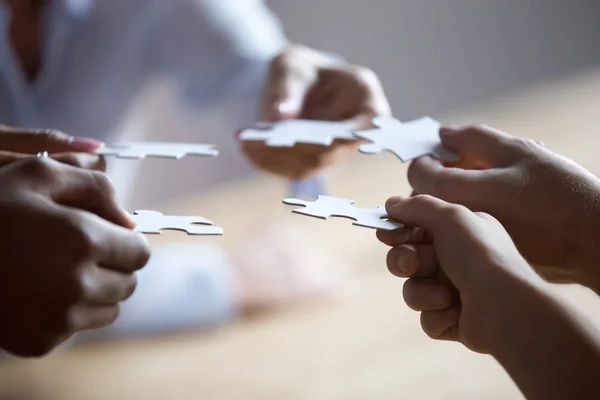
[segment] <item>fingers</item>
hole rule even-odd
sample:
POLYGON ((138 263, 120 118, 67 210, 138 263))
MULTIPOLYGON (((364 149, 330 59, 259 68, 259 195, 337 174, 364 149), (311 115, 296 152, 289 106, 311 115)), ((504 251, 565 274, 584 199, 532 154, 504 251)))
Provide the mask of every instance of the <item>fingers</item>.
POLYGON ((511 164, 519 155, 518 148, 514 146, 515 138, 505 133, 486 126, 470 126, 458 129, 445 127, 440 129, 440 138, 444 146, 457 153, 468 162, 481 165, 481 169, 503 167, 511 164))
POLYGON ((5 151, 21 153, 34 154, 45 151, 49 153, 84 152, 93 152, 102 147, 102 143, 93 139, 83 138, 75 138, 59 131, 47 129, 43 130, 18 129, 4 126, 0 128, 0 150, 5 151))
POLYGON ((51 155, 51 158, 57 161, 74 167, 102 172, 106 172, 106 161, 104 157, 100 155, 93 154, 87 153, 61 153, 59 154, 51 155))
POLYGON ((125 210, 116 197, 115 190, 109 178, 103 173, 75 168, 57 163, 51 164, 47 161, 41 161, 33 160, 31 166, 32 172, 42 179, 41 185, 46 187, 52 200, 59 204, 91 212, 115 224, 132 229, 135 225, 129 213, 125 210))
POLYGON ((390 272, 394 275, 401 278, 413 277, 416 278, 436 277, 439 267, 438 261, 434 249, 433 245, 402 245, 389 250, 387 257, 387 265, 390 272))
POLYGON ((111 304, 113 305, 99 306, 93 306, 83 305, 75 307, 70 313, 69 322, 72 332, 97 329, 110 325, 118 318, 120 309, 118 304, 111 304))
POLYGON ((432 279, 408 279, 405 283, 403 289, 403 294, 404 300, 409 307, 416 311, 422 311, 443 310, 451 306, 453 302, 454 294, 451 286, 445 284, 434 278, 432 279))
POLYGON ((274 58, 270 66, 267 91, 263 108, 264 119, 271 121, 293 118, 297 118, 301 114, 305 96, 309 89, 318 79, 318 67, 325 62, 324 56, 319 53, 300 46, 295 46, 274 58))
POLYGON ((431 243, 432 239, 430 235, 421 227, 406 227, 394 230, 377 230, 376 233, 377 238, 383 243, 392 247, 404 244, 422 244, 431 243))
POLYGON ((75 217, 70 216, 78 226, 83 226, 82 230, 87 233, 87 240, 93 249, 96 262, 100 266, 106 269, 126 273, 131 273, 144 267, 150 258, 150 249, 147 239, 141 234, 110 223, 89 213, 78 212, 75 217))
MULTIPOLYGON (((59 162, 76 167, 86 169, 104 172, 106 169, 106 163, 104 157, 99 155, 87 153, 60 153, 62 154, 51 155, 51 158, 59 162)), ((32 157, 30 154, 19 153, 3 151, 0 151, 0 168, 16 162, 32 157)))
POLYGON ((421 195, 409 198, 393 197, 387 200, 385 207, 389 217, 395 221, 411 226, 419 226, 434 234, 438 228, 442 214, 447 211, 450 205, 444 201, 430 196, 421 195))
POLYGON ((459 306, 452 306, 452 307, 441 310, 422 311, 421 316, 421 325, 424 332, 431 338, 440 340, 459 341, 458 331, 460 311, 459 306))
POLYGON ((356 119, 357 125, 371 127, 372 116, 391 116, 391 109, 380 80, 372 70, 360 66, 344 65, 345 66, 325 67, 320 69, 318 82, 314 84, 304 101, 303 115, 311 119, 332 120, 339 120, 356 119))
POLYGON ((494 196, 504 188, 500 185, 510 172, 510 170, 498 169, 474 170, 467 170, 459 168, 447 167, 437 159, 426 156, 413 161, 408 170, 408 179, 410 184, 416 192, 440 198, 452 203, 469 204, 494 196))
POLYGON ((83 270, 81 280, 83 286, 84 302, 89 305, 112 305, 128 299, 134 292, 137 282, 135 273, 125 273, 118 271, 107 269, 94 265, 83 270))

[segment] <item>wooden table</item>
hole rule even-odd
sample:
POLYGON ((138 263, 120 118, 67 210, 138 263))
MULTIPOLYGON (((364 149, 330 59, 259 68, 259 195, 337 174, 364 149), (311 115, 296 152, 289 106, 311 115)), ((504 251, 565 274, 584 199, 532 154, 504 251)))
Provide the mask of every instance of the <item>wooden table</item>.
MULTIPOLYGON (((320 221, 293 215, 279 203, 286 187, 278 180, 261 178, 232 185, 172 206, 167 211, 203 213, 223 225, 227 233, 224 237, 213 239, 230 247, 263 217, 272 217, 288 225, 312 243, 327 247, 359 283, 347 296, 335 301, 309 305, 273 315, 240 321, 228 327, 209 333, 191 333, 159 338, 113 342, 63 351, 42 360, 8 360, 0 363, 0 398, 61 400, 134 399, 391 399, 408 398, 431 399, 498 399, 521 398, 517 389, 492 358, 471 353, 458 344, 431 341, 420 331, 418 315, 403 305, 401 294, 402 281, 390 276, 384 264, 386 248, 376 241, 372 231, 348 226, 348 221, 320 221)), ((596 173, 600 173, 598 113, 600 109, 600 71, 590 71, 530 89, 442 119, 450 123, 483 122, 516 134, 542 140, 551 148, 575 159, 596 173)), ((404 166, 391 156, 360 156, 330 172, 329 180, 330 192, 338 196, 354 198, 359 206, 380 205, 389 195, 409 193, 404 166)), ((600 321, 600 304, 590 292, 574 287, 560 289, 596 321, 600 321)), ((156 240, 199 240, 172 233, 156 240)))

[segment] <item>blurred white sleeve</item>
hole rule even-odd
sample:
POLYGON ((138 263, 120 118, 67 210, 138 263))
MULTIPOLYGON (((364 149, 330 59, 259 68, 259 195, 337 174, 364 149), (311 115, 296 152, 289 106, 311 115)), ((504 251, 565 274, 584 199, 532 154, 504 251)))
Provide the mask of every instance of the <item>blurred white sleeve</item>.
POLYGON ((149 39, 150 64, 154 67, 157 73, 170 77, 178 84, 188 98, 198 104, 211 106, 222 99, 224 95, 252 90, 262 85, 262 74, 258 71, 262 68, 288 44, 279 21, 262 0, 172 0, 163 4, 161 12, 156 13, 157 21, 153 24, 154 30, 149 39))

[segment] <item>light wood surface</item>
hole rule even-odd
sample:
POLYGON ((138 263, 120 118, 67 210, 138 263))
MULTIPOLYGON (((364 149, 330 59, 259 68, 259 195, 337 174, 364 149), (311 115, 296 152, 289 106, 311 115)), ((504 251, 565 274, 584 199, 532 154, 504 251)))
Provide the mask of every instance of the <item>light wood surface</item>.
MULTIPOLYGON (((42 360, 5 360, 0 363, 0 398, 64 400, 131 399, 386 399, 520 399, 521 395, 504 372, 492 358, 471 353, 460 345, 430 341, 420 330, 418 316, 403 304, 401 295, 402 281, 389 276, 384 263, 386 248, 375 240, 373 231, 352 226, 345 220, 324 222, 291 214, 279 201, 285 194, 285 184, 275 179, 261 178, 224 187, 218 191, 193 197, 168 208, 167 212, 193 212, 210 217, 225 228, 225 237, 205 239, 231 247, 264 217, 273 218, 306 238, 306 242, 327 248, 358 282, 348 294, 334 301, 308 305, 284 312, 242 321, 210 333, 189 333, 159 338, 113 342, 62 351, 42 360)), ((544 141, 548 147, 576 160, 596 173, 600 172, 598 115, 600 108, 600 70, 563 78, 441 119, 447 123, 483 122, 512 133, 544 141)), ((390 155, 359 156, 330 172, 328 178, 330 194, 356 199, 358 205, 375 207, 391 195, 409 193, 404 166, 390 155)), ((596 322, 600 321, 600 303, 590 292, 574 287, 559 289, 596 322)), ((160 242, 175 240, 200 240, 170 233, 154 240, 160 242)))

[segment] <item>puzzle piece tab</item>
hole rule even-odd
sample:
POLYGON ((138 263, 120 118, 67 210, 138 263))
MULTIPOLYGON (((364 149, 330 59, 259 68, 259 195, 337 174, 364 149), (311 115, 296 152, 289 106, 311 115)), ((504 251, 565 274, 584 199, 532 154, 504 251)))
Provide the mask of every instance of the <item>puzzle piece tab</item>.
POLYGON ((392 230, 400 228, 405 225, 387 220, 387 215, 383 206, 374 209, 358 208, 353 205, 354 201, 347 199, 328 196, 318 196, 317 200, 313 202, 304 201, 299 199, 284 199, 283 204, 301 206, 303 207, 296 209, 291 212, 323 219, 331 217, 339 217, 354 220, 353 225, 377 229, 392 230))
POLYGON ((110 147, 105 147, 98 150, 96 154, 107 155, 113 155, 119 158, 132 159, 142 159, 148 157, 155 157, 175 159, 179 159, 189 155, 198 156, 204 156, 215 157, 219 154, 214 145, 185 143, 157 142, 139 142, 135 143, 126 143, 120 144, 110 147))
POLYGON ((334 140, 338 139, 349 140, 357 140, 352 131, 357 128, 356 122, 339 122, 308 120, 286 120, 280 122, 274 123, 267 127, 258 129, 254 128, 246 129, 240 133, 239 139, 245 141, 264 141, 269 147, 292 147, 298 143, 330 146, 334 140))
POLYGON ((223 229, 217 226, 213 226, 211 221, 202 217, 194 216, 166 216, 159 212, 146 210, 139 210, 134 212, 132 216, 136 224, 135 231, 147 234, 161 234, 163 230, 177 230, 187 232, 188 235, 223 235, 223 229))
POLYGON ((425 155, 432 155, 441 160, 446 161, 457 161, 459 157, 453 152, 442 147, 439 135, 440 124, 436 121, 428 117, 424 117, 410 122, 404 123, 392 117, 375 117, 372 122, 378 128, 373 130, 355 131, 354 134, 358 137, 372 142, 359 145, 359 152, 367 154, 375 154, 385 151, 393 152, 401 161, 406 162, 425 155))

